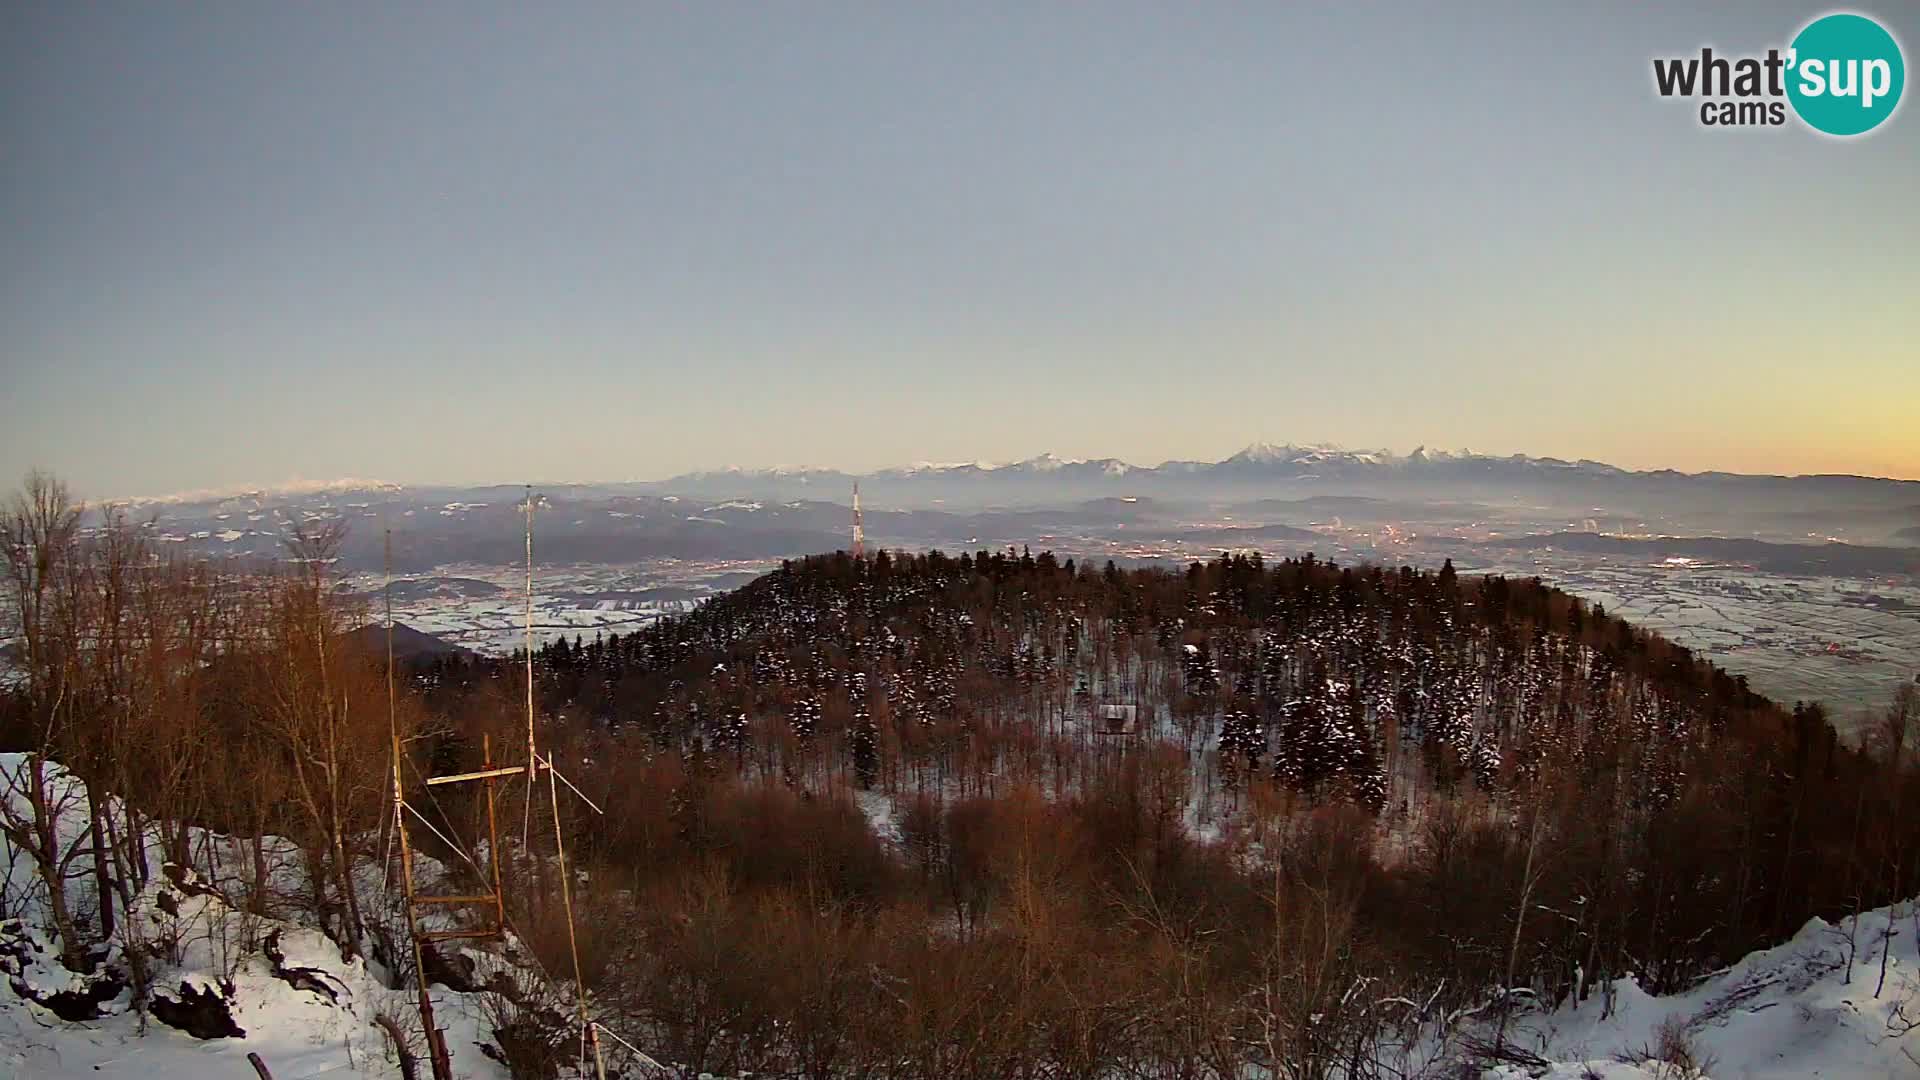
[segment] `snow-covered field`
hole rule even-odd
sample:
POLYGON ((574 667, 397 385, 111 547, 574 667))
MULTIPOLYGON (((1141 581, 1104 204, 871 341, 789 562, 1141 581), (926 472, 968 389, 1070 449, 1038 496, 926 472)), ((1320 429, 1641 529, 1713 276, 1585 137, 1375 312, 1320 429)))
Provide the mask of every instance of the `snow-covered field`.
POLYGON ((1783 702, 1822 700, 1843 732, 1856 725, 1863 713, 1883 710, 1894 686, 1920 672, 1920 584, 1907 579, 1876 581, 1825 576, 1790 576, 1695 560, 1667 565, 1531 554, 1474 567, 1473 571, 1539 577, 1694 650, 1732 673, 1746 675, 1755 690, 1783 702))
MULTIPOLYGON (((537 567, 533 610, 536 644, 544 645, 558 638, 630 632, 667 615, 688 610, 707 597, 738 585, 771 568, 773 564, 685 563, 673 560, 656 560, 644 565, 572 565, 537 567)), ((526 627, 526 587, 523 567, 459 564, 423 574, 394 577, 394 619, 409 627, 479 653, 505 653, 523 647, 526 627)), ((375 618, 383 613, 382 577, 362 572, 345 583, 375 618)))

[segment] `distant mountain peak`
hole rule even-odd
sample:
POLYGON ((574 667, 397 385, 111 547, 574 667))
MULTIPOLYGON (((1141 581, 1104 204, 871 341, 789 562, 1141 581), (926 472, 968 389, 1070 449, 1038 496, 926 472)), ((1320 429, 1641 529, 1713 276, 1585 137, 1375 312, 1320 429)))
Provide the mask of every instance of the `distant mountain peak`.
POLYGON ((1293 459, 1298 449, 1290 444, 1278 444, 1267 442, 1253 442, 1226 460, 1257 464, 1274 463, 1293 459))
MULTIPOLYGON (((1179 484, 1197 492, 1210 482, 1239 488, 1269 482, 1394 484, 1398 483, 1553 484, 1641 478, 1649 482, 1672 482, 1677 479, 1740 476, 1732 473, 1684 473, 1671 470, 1631 470, 1588 458, 1568 459, 1519 453, 1490 454, 1465 448, 1451 450, 1419 445, 1404 455, 1385 449, 1348 449, 1335 444, 1255 441, 1222 460, 1170 460, 1144 467, 1115 458, 1070 458, 1051 451, 1014 461, 923 462, 858 474, 876 481, 920 485, 920 491, 973 492, 994 497, 1025 498, 1044 487, 1063 487, 1086 493, 1139 494, 1159 484, 1179 484)), ((790 484, 851 482, 857 474, 830 470, 731 470, 726 473, 694 473, 665 482, 723 490, 726 481, 742 491, 790 484)))
POLYGON ((224 487, 195 489, 155 496, 138 496, 110 501, 129 506, 164 505, 209 503, 237 499, 258 499, 278 497, 373 492, 393 493, 404 490, 403 485, 374 479, 347 477, 330 480, 314 480, 295 479, 272 485, 232 485, 224 487))
POLYGON ((1330 463, 1361 465, 1388 465, 1398 461, 1390 452, 1382 450, 1350 450, 1331 443, 1304 444, 1277 444, 1265 442, 1254 442, 1220 464, 1271 466, 1276 465, 1330 463))
POLYGON ((1051 452, 1046 452, 1018 463, 1020 467, 1032 471, 1048 472, 1057 470, 1070 465, 1081 464, 1081 461, 1064 459, 1051 452))

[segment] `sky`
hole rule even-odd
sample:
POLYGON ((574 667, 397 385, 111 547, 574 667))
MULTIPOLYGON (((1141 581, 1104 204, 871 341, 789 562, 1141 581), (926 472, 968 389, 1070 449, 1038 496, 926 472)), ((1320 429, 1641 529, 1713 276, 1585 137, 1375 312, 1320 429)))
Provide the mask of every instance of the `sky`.
MULTIPOLYGON (((1533 453, 1649 467, 1920 477, 1920 116, 1911 102, 1871 136, 1840 142, 1800 128, 1705 129, 1693 104, 1655 96, 1652 58, 1780 47, 1823 7, 1800 5, 1476 5, 733 3, 5 4, 0 29, 0 484, 37 464, 94 498, 349 476, 408 482, 652 479, 722 465, 876 466, 1035 456, 1218 459, 1253 441, 1533 453)), ((1920 12, 1893 4, 1855 8, 1881 18, 1915 58, 1920 12)))

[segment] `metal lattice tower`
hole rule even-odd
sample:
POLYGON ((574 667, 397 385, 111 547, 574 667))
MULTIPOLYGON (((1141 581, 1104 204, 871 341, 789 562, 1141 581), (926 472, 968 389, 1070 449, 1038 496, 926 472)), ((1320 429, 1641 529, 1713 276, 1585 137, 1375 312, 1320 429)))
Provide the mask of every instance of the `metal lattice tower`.
POLYGON ((853 485, 852 499, 851 552, 854 559, 864 558, 864 534, 858 484, 856 480, 853 485))

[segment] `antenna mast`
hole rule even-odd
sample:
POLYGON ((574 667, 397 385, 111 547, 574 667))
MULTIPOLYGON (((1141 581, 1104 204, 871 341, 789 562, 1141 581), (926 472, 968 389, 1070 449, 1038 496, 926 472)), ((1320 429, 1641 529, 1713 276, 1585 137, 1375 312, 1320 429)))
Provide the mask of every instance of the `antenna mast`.
POLYGON ((534 677, 533 652, 533 595, 532 591, 534 495, 529 484, 525 489, 525 544, 526 558, 525 631, 527 746, 528 754, 527 777, 530 784, 535 783, 538 757, 535 742, 534 677))
POLYGON ((388 709, 392 760, 392 784, 394 823, 401 857, 401 871, 410 943, 412 948, 418 994, 417 1006, 429 1052, 430 1066, 435 1080, 451 1080, 451 1065, 442 1034, 435 1020, 431 994, 424 968, 421 935, 417 919, 417 898, 414 885, 412 852, 405 822, 405 804, 401 766, 402 747, 397 725, 396 686, 391 589, 391 531, 388 527, 384 537, 384 593, 388 709))
POLYGON ((859 493, 859 486, 857 480, 853 482, 852 501, 851 546, 852 557, 857 560, 864 558, 864 538, 863 521, 859 493))
MULTIPOLYGON (((583 1061, 590 1047, 597 1075, 604 1080, 605 1073, 597 1025, 591 1018, 579 956, 571 896, 571 882, 567 865, 556 780, 562 779, 550 758, 542 760, 537 750, 533 686, 534 676, 533 652, 534 642, 533 604, 533 524, 536 498, 529 484, 526 488, 526 605, 525 614, 526 688, 528 752, 529 811, 537 787, 538 771, 543 768, 547 771, 550 804, 553 816, 556 864, 567 923, 569 947, 574 971, 576 1012, 580 1028, 583 1061)), ((597 813, 600 809, 580 795, 597 813)), ((569 780, 568 786, 580 794, 569 780)))
MULTIPOLYGON (((525 766, 494 764, 490 736, 483 736, 483 768, 478 771, 425 778, 427 787, 474 781, 485 782, 490 847, 488 851, 492 892, 475 895, 416 896, 412 876, 412 855, 404 818, 409 813, 434 828, 404 796, 401 773, 401 741, 397 724, 391 588, 391 538, 388 532, 387 616, 389 715, 392 741, 394 813, 402 855, 409 930, 419 979, 419 1008, 427 1038, 435 1080, 452 1080, 451 1060, 444 1039, 433 1018, 432 1003, 421 961, 424 945, 446 940, 502 938, 507 927, 501 871, 502 856, 495 812, 495 784, 500 780, 524 775, 528 781, 528 816, 541 770, 547 773, 549 804, 554 816, 555 855, 574 971, 576 1012, 580 1030, 583 1072, 586 1056, 591 1052, 595 1074, 604 1079, 605 1069, 600 1038, 602 1026, 592 1019, 575 936, 570 879, 561 824, 558 785, 563 782, 596 813, 603 811, 557 770, 551 757, 542 757, 537 749, 534 699, 532 533, 536 497, 528 485, 525 506, 526 593, 525 618, 527 738, 528 759, 525 766), (429 905, 485 905, 493 909, 490 927, 421 931, 417 908, 429 905)), ((609 1031, 609 1035, 628 1047, 638 1060, 657 1070, 659 1064, 609 1031)), ((467 856, 477 872, 479 865, 467 856)))

